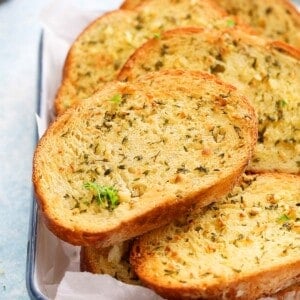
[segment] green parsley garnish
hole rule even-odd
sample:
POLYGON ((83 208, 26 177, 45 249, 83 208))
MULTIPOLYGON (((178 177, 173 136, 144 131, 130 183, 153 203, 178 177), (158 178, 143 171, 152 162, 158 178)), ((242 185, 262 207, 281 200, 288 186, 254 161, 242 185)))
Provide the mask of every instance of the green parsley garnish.
POLYGON ((291 220, 290 217, 285 214, 281 215, 277 220, 277 222, 282 223, 286 222, 290 220, 291 220))
POLYGON ((278 100, 278 105, 279 107, 283 107, 287 106, 287 102, 283 99, 279 101, 278 100))
POLYGON ((161 37, 160 33, 154 33, 153 37, 156 39, 160 39, 161 37))
POLYGON ((112 102, 116 104, 120 104, 120 103, 122 99, 122 98, 121 94, 116 94, 109 100, 112 102))
POLYGON ((84 183, 84 188, 91 190, 95 193, 95 198, 98 204, 101 205, 105 205, 105 206, 108 210, 112 210, 114 209, 120 204, 119 199, 118 193, 115 187, 111 186, 102 186, 94 182, 86 182, 88 183, 84 183))
POLYGON ((235 21, 231 19, 228 19, 227 22, 227 27, 234 27, 235 25, 235 21))

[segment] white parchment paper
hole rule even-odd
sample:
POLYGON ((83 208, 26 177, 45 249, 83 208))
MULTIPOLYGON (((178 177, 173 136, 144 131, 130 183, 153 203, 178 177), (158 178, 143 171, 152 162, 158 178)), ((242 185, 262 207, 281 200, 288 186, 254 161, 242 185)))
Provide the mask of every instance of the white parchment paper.
POLYGON ((75 272, 66 272, 63 282, 59 287, 57 297, 57 299, 71 300, 76 299, 103 300, 130 300, 134 299, 143 300, 158 300, 162 299, 152 291, 143 287, 125 284, 115 279, 108 275, 97 275, 85 272, 81 273, 75 272))
MULTIPOLYGON (((152 291, 148 289, 122 283, 107 275, 96 275, 79 271, 80 247, 75 247, 60 240, 48 230, 39 217, 37 233, 37 241, 35 273, 35 280, 40 292, 50 299, 69 300, 79 299, 116 300, 138 299, 141 300, 163 300, 157 295, 152 291)), ((96 10, 91 11, 87 11, 77 8, 71 1, 63 0, 51 2, 42 12, 40 17, 43 27, 42 75, 41 104, 40 113, 37 117, 37 121, 40 137, 53 117, 53 101, 61 80, 62 71, 65 58, 68 50, 71 44, 79 33, 84 29, 87 24, 108 10, 112 10, 118 8, 122 0, 98 1, 96 10)), ((293 294, 285 299, 295 299, 293 294)))

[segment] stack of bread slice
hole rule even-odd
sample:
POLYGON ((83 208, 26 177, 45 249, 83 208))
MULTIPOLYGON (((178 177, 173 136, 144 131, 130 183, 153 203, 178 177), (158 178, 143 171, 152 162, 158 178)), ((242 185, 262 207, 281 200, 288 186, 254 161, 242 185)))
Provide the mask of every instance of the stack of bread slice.
POLYGON ((90 96, 105 83, 115 79, 121 67, 135 50, 150 38, 154 37, 158 38, 163 31, 179 27, 191 26, 224 27, 228 22, 232 22, 234 18, 227 16, 227 12, 210 0, 197 1, 185 0, 176 1, 172 0, 146 0, 134 10, 119 9, 105 14, 88 26, 76 40, 69 51, 65 64, 63 75, 63 80, 55 101, 55 109, 57 114, 61 114, 69 107, 79 102, 83 99, 90 96))
POLYGON ((61 239, 75 245, 82 245, 81 266, 83 271, 109 274, 127 283, 145 285, 168 299, 255 299, 277 293, 279 299, 285 290, 296 299, 300 296, 296 291, 300 282, 300 52, 297 42, 299 27, 299 14, 291 4, 284 1, 248 2, 241 1, 183 0, 126 0, 120 9, 107 13, 88 26, 72 45, 65 64, 63 80, 54 104, 58 115, 38 144, 34 157, 33 180, 38 203, 48 228, 61 239), (261 22, 261 15, 266 15, 265 24, 261 22), (274 24, 278 11, 281 18, 274 24))
POLYGON ((256 299, 260 297, 274 294, 291 285, 295 284, 291 293, 284 295, 290 299, 298 299, 300 294, 299 287, 299 252, 300 242, 299 238, 300 230, 299 215, 300 177, 295 175, 274 173, 245 175, 239 185, 236 186, 230 194, 218 201, 200 210, 194 210, 166 226, 145 234, 134 241, 129 265, 128 245, 117 245, 103 250, 87 247, 82 248, 82 269, 95 273, 106 273, 130 284, 140 284, 139 278, 145 284, 167 299, 256 299), (126 278, 122 277, 126 269, 128 273, 126 278))

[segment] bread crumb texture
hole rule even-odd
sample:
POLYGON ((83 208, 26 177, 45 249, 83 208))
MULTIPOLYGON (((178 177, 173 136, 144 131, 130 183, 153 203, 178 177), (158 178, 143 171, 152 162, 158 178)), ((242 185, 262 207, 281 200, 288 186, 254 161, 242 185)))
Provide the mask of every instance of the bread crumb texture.
POLYGON ((295 6, 290 1, 284 0, 263 0, 265 1, 255 0, 250 1, 244 0, 216 0, 216 2, 224 8, 230 14, 236 15, 248 24, 254 27, 261 34, 271 39, 283 41, 300 49, 300 14, 295 6))
POLYGON ((97 249, 92 247, 82 247, 81 252, 81 271, 86 271, 91 272, 97 274, 107 274, 123 282, 130 284, 140 285, 141 284, 135 273, 133 271, 129 262, 129 252, 131 247, 132 241, 127 241, 120 243, 116 244, 110 247, 97 249))
POLYGON ((72 45, 65 63, 63 81, 57 95, 55 102, 56 111, 59 115, 69 107, 83 99, 89 97, 106 82, 110 81, 115 78, 118 72, 127 59, 134 51, 137 48, 150 38, 157 37, 166 30, 178 27, 193 26, 223 26, 227 23, 223 17, 227 14, 222 9, 212 3, 208 0, 199 1, 187 0, 171 0, 165 1, 151 0, 146 2, 133 11, 127 10, 116 10, 108 13, 96 20, 87 27, 72 45))
POLYGON ((249 169, 256 172, 275 171, 300 174, 300 100, 299 96, 300 78, 300 52, 294 52, 281 43, 272 43, 258 37, 250 35, 236 28, 229 28, 225 30, 207 30, 190 28, 188 29, 177 29, 166 33, 158 40, 152 40, 143 45, 125 64, 119 75, 119 80, 131 80, 143 74, 153 70, 174 69, 197 70, 212 73, 221 79, 234 85, 247 96, 253 105, 258 116, 259 125, 258 132, 258 142, 249 169))
MULTIPOLYGON (((117 226, 126 228, 125 223, 137 215, 141 217, 140 224, 131 230, 142 230, 147 221, 142 216, 153 210, 157 211, 158 217, 157 224, 149 218, 149 226, 159 226, 162 222, 166 223, 169 219, 163 217, 177 212, 169 209, 181 204, 188 198, 191 205, 202 192, 211 188, 211 195, 205 195, 197 202, 213 197, 216 189, 224 194, 242 173, 250 158, 256 139, 256 118, 251 106, 234 88, 216 80, 213 76, 195 72, 167 71, 150 74, 133 83, 116 82, 109 84, 101 91, 57 119, 49 128, 37 147, 34 159, 34 172, 33 179, 39 202, 47 218, 61 227, 68 228, 72 231, 87 231, 91 234, 111 229, 117 226), (102 191, 94 188, 86 188, 91 186, 112 187, 118 194, 118 204, 114 209, 104 202, 99 204, 102 191)), ((63 240, 68 237, 62 235, 63 240)))
POLYGON ((261 296, 270 295, 294 282, 299 282, 300 262, 300 176, 272 174, 244 176, 242 183, 238 186, 224 199, 201 210, 190 213, 187 218, 178 219, 169 225, 142 236, 134 245, 131 261, 140 279, 159 293, 171 299, 193 299, 204 297, 215 299, 256 299, 261 296))

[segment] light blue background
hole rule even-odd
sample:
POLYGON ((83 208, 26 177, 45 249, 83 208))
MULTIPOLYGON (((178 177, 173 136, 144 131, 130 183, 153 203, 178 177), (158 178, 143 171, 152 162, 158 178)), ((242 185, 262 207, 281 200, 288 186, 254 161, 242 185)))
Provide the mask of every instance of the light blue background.
POLYGON ((0 113, 0 299, 28 299, 25 283, 25 270, 28 224, 31 195, 31 164, 35 138, 35 126, 34 115, 36 103, 36 88, 38 40, 40 32, 40 28, 37 17, 38 13, 46 1, 34 0, 29 1, 23 0, 8 0, 0 2, 0 113))
MULTIPOLYGON (((41 29, 38 17, 41 10, 50 1, 42 0, 0 0, 0 299, 28 299, 25 283, 25 270, 28 228, 30 204, 32 200, 31 171, 32 156, 35 144, 36 129, 35 124, 35 116, 37 97, 38 45, 41 29)), ((77 5, 87 8, 96 8, 98 3, 105 0, 74 1, 77 5)))

